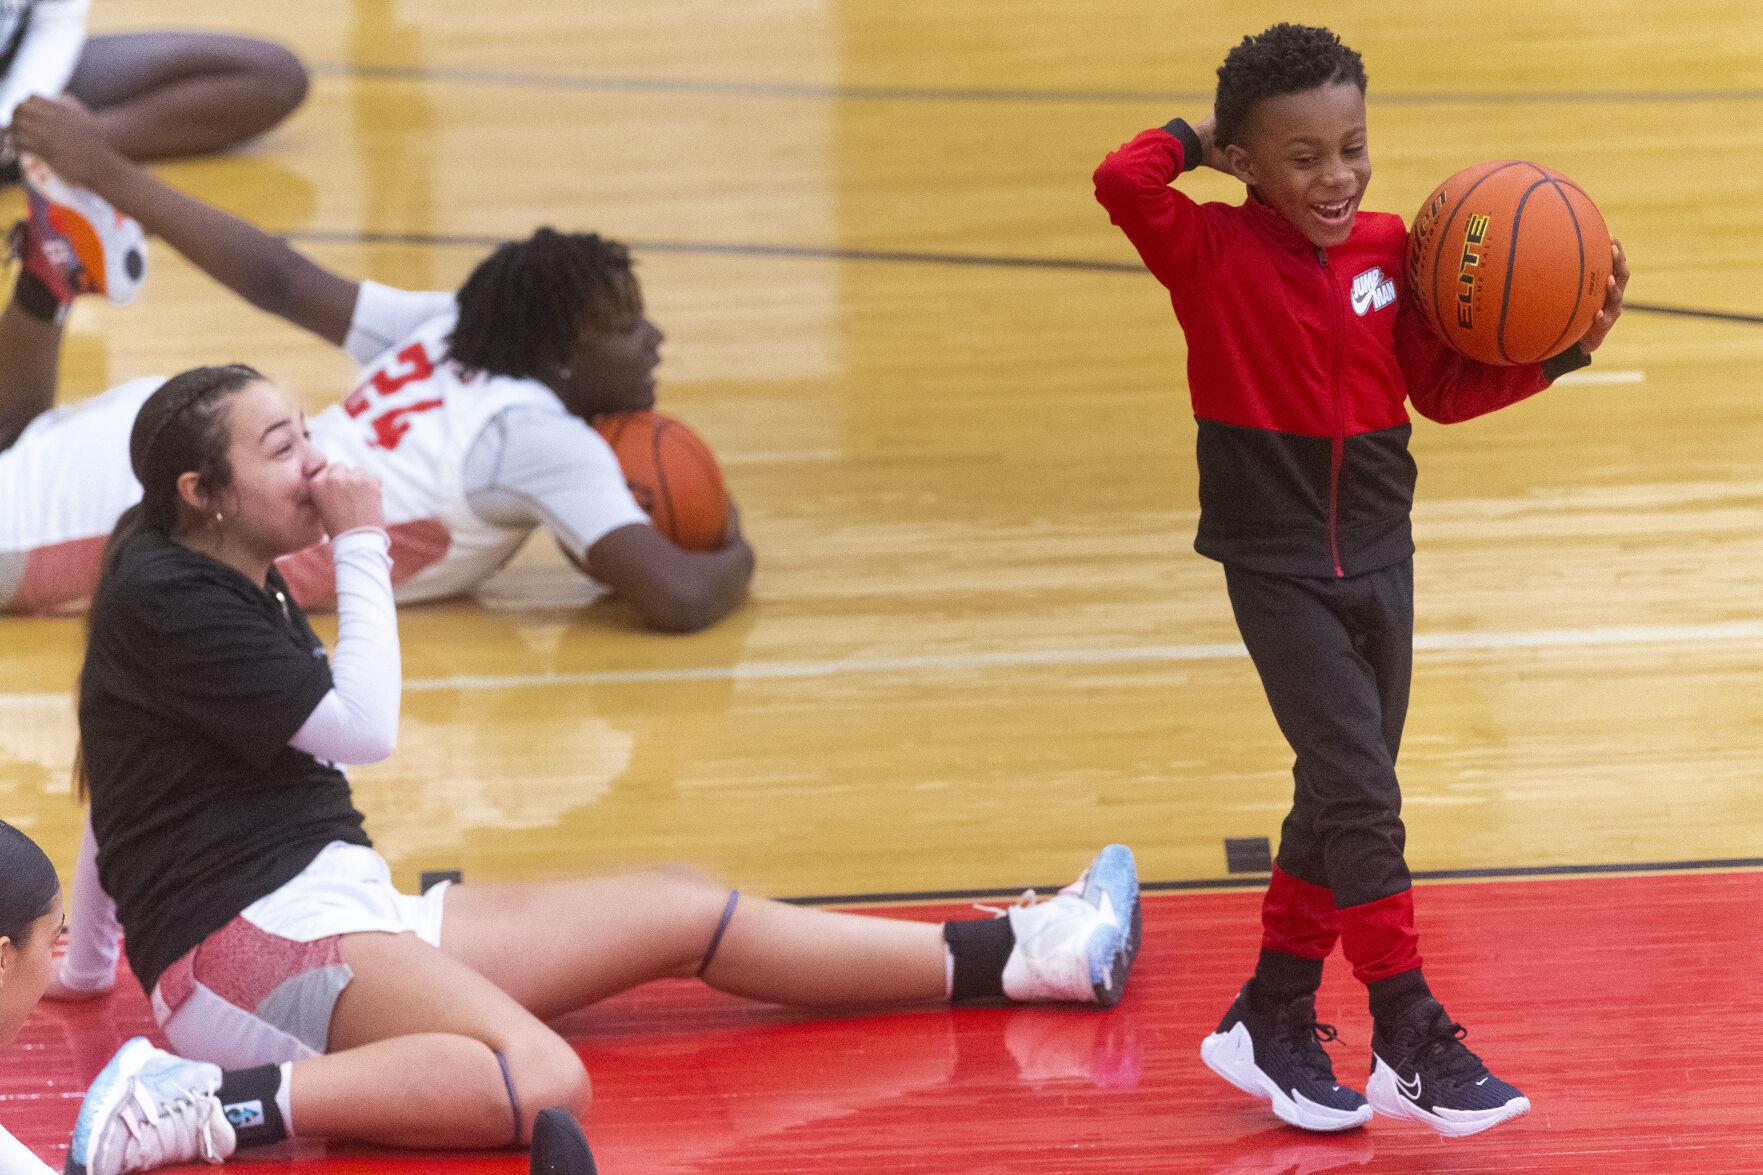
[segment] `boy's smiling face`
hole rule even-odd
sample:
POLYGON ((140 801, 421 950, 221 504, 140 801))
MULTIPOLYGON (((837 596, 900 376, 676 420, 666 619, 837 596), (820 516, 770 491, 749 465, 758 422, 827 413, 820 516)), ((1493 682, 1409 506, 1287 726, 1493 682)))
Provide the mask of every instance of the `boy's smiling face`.
POLYGON ((1223 150, 1235 174, 1318 247, 1331 247, 1346 242, 1372 171, 1367 146, 1365 97, 1352 82, 1340 82, 1263 99, 1255 105, 1240 142, 1226 145, 1223 150))

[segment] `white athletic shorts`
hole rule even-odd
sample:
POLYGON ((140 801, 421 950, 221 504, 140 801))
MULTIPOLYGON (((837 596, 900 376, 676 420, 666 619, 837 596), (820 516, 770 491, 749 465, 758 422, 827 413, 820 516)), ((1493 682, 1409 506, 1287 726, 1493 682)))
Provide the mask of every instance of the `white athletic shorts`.
POLYGON ((166 970, 150 995, 154 1016, 177 1054, 234 1069, 298 1060, 325 1052, 334 1004, 353 974, 341 957, 338 940, 344 935, 369 932, 412 933, 431 945, 439 947, 446 881, 417 897, 395 891, 385 860, 371 848, 333 841, 293 880, 251 905, 166 970))

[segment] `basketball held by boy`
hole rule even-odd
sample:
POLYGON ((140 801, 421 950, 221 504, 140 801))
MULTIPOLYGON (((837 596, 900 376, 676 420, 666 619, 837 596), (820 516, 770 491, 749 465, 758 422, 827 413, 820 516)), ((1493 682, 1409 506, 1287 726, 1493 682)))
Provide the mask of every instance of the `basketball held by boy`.
POLYGON ((1529 1099, 1481 1062, 1422 974, 1396 764, 1410 693, 1413 640, 1412 506, 1416 475, 1406 403, 1442 424, 1470 419, 1525 399, 1589 360, 1619 316, 1629 268, 1618 244, 1590 327, 1539 363, 1486 366, 1448 347, 1428 329, 1407 281, 1407 230, 1398 216, 1362 209, 1372 172, 1362 58, 1329 30, 1283 23, 1241 41, 1220 67, 1213 111, 1144 131, 1107 156, 1094 175, 1097 198, 1164 288, 1188 343, 1187 375, 1197 427, 1200 512, 1195 549, 1221 563, 1234 616, 1293 758, 1293 795, 1262 910, 1262 945, 1252 974, 1201 1049, 1207 1066, 1296 1126, 1322 1132, 1355 1128, 1377 1113, 1421 1122, 1446 1135, 1473 1134, 1528 1111, 1529 1099), (1338 944, 1367 990, 1374 1022, 1369 1098, 1337 1079, 1315 1005, 1324 959, 1338 944), (1225 171, 1247 187, 1241 203, 1198 203, 1171 184, 1201 165, 1225 171))

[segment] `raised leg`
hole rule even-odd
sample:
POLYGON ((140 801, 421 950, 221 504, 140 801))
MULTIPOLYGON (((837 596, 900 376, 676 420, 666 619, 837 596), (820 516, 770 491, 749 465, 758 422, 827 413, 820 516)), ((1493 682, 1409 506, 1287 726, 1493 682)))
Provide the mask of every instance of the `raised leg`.
POLYGON ((341 955, 355 973, 332 1013, 328 1053, 295 1064, 289 1092, 295 1131, 304 1136, 359 1139, 387 1145, 425 1148, 506 1146, 516 1140, 516 1121, 497 1052, 503 1055, 520 1107, 519 1138, 529 1137, 535 1114, 553 1105, 584 1113, 589 1099, 589 1078, 571 1046, 482 976, 411 935, 359 934, 343 938, 341 955))
POLYGON ((292 51, 271 42, 222 34, 154 31, 93 36, 86 44, 66 91, 95 112, 107 138, 123 154, 142 161, 207 153, 235 146, 277 125, 303 102, 309 81, 305 68, 292 51))

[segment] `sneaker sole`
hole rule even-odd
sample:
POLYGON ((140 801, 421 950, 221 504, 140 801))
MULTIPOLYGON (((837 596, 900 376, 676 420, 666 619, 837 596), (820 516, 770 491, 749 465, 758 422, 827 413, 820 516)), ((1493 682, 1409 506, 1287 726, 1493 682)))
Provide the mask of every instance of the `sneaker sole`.
POLYGON ((1238 1023, 1227 1033, 1212 1033, 1201 1044, 1201 1059, 1212 1071, 1246 1094, 1268 1102, 1275 1116, 1291 1125, 1314 1132, 1333 1133, 1364 1126, 1372 1118, 1373 1108, 1368 1104, 1356 1110, 1339 1110, 1296 1098, 1282 1089, 1255 1065, 1253 1041, 1245 1025, 1238 1023))
POLYGON ((1372 1109, 1386 1117, 1420 1123, 1447 1137, 1461 1137, 1475 1134, 1527 1113, 1531 1108, 1529 1099, 1521 1096, 1495 1108, 1473 1111, 1457 1110, 1430 1111, 1414 1104, 1399 1092, 1396 1073, 1378 1057, 1367 1085, 1366 1095, 1372 1109))
POLYGON ((1091 905, 1099 904, 1098 892, 1106 894, 1122 926, 1095 935, 1089 945, 1089 974, 1095 1003, 1102 1007, 1112 1007, 1120 1001, 1139 948, 1142 928, 1136 863, 1129 847, 1114 843, 1105 847, 1092 862, 1081 895, 1091 905))
POLYGON ((91 1150, 96 1138, 93 1128, 94 1121, 108 1121, 128 1091, 131 1081, 155 1049, 145 1037, 136 1037, 125 1043, 106 1065, 94 1081, 81 1105, 72 1136, 63 1175, 87 1175, 92 1157, 91 1150))
POLYGON ((122 214, 96 194, 69 185, 32 159, 23 169, 23 178, 32 203, 32 218, 39 232, 56 234, 73 253, 98 292, 114 305, 123 306, 133 301, 143 284, 146 269, 145 234, 138 222, 122 214))

